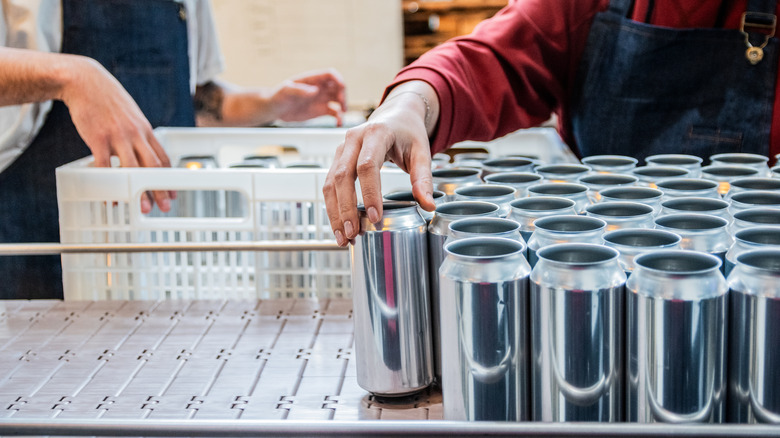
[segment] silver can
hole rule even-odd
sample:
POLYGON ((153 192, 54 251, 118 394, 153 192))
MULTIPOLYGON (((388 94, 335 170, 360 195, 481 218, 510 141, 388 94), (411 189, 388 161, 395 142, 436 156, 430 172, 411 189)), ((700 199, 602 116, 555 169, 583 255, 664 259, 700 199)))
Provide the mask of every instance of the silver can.
POLYGON ((390 397, 407 395, 425 388, 433 382, 433 360, 428 285, 426 222, 420 215, 414 202, 385 202, 383 218, 379 223, 371 223, 364 209, 359 207, 360 232, 351 247, 354 335, 358 384, 365 390, 378 395, 390 397))
POLYGON ((638 202, 652 207, 655 215, 659 214, 661 208, 660 206, 662 201, 663 193, 656 188, 644 187, 621 187, 619 188, 613 188, 605 189, 600 192, 601 202, 614 201, 623 201, 638 202))
POLYGON ((753 191, 758 190, 767 191, 780 192, 780 182, 777 178, 761 177, 750 177, 746 178, 742 178, 732 181, 730 191, 724 198, 729 198, 735 194, 746 191, 753 191))
POLYGON ((709 165, 711 166, 706 166, 701 169, 701 177, 710 180, 717 182, 719 185, 718 191, 721 196, 725 196, 729 191, 731 182, 741 178, 759 176, 759 171, 754 168, 744 166, 730 165, 709 165))
POLYGON ((591 168, 593 172, 609 174, 619 174, 629 172, 635 168, 638 162, 638 159, 632 157, 619 155, 595 155, 582 158, 581 163, 591 168))
POLYGON ((738 256, 745 252, 757 249, 780 249, 780 227, 757 226, 743 229, 735 233, 734 238, 734 242, 726 254, 725 259, 725 275, 728 276, 736 264, 738 256))
POLYGON ((773 178, 780 178, 780 165, 777 165, 770 168, 770 176, 773 178))
POLYGON ((627 281, 627 343, 628 357, 627 421, 647 423, 654 422, 681 423, 693 422, 718 423, 724 421, 726 381, 725 367, 726 353, 726 300, 728 288, 720 269, 721 262, 717 257, 697 251, 665 250, 641 254, 635 260, 636 268, 627 281))
POLYGON ((449 235, 449 224, 456 220, 468 217, 498 217, 499 206, 491 203, 478 201, 454 201, 443 203, 437 207, 427 229, 429 278, 431 309, 431 314, 435 377, 440 381, 441 371, 440 327, 439 306, 439 269, 446 255, 444 245, 449 235))
POLYGON ((756 226, 780 226, 780 209, 766 208, 749 208, 735 213, 731 229, 732 234, 734 234, 740 230, 743 229, 756 226))
POLYGON ((631 175, 615 174, 604 174, 599 173, 582 176, 584 177, 579 178, 578 183, 588 187, 588 194, 592 203, 600 202, 601 198, 600 192, 608 188, 621 187, 628 187, 636 185, 638 181, 637 177, 631 175))
POLYGON ((631 171, 631 174, 638 178, 638 185, 653 188, 657 188, 657 183, 666 179, 683 178, 687 178, 691 176, 691 171, 682 167, 666 166, 641 166, 643 167, 638 167, 631 171))
POLYGON ((461 168, 455 167, 453 168, 446 168, 433 170, 432 174, 434 189, 439 190, 445 193, 445 201, 449 201, 454 200, 455 189, 462 187, 483 183, 480 177, 480 170, 471 168, 461 168))
POLYGON ((721 270, 725 272, 725 254, 734 242, 729 230, 729 222, 721 217, 699 214, 684 214, 680 213, 657 217, 655 221, 656 228, 676 233, 682 237, 681 248, 685 250, 693 250, 711 254, 717 257, 721 262, 721 270))
POLYGON ((575 215, 577 212, 575 208, 575 202, 569 199, 557 197, 548 197, 540 196, 536 197, 519 199, 511 202, 510 205, 512 208, 509 218, 518 222, 521 227, 520 231, 523 238, 527 243, 535 229, 534 222, 541 217, 563 215, 575 215))
POLYGON ((761 176, 768 176, 769 172, 768 157, 763 155, 747 153, 723 153, 710 156, 709 159, 713 165, 734 165, 750 167, 756 169, 761 176))
POLYGON ((281 168, 282 166, 279 157, 276 155, 249 155, 244 157, 243 161, 247 164, 257 164, 262 165, 268 168, 281 168))
POLYGON ((578 214, 584 213, 586 208, 591 202, 588 193, 588 188, 583 185, 574 183, 553 183, 548 182, 534 185, 528 188, 529 197, 542 196, 549 196, 560 197, 573 200, 575 203, 575 209, 578 214))
POLYGON ((528 195, 527 188, 540 182, 543 178, 538 174, 526 172, 503 172, 501 173, 495 173, 488 175, 484 178, 485 182, 489 184, 495 184, 509 186, 515 188, 515 198, 524 198, 528 195))
POLYGON ((737 265, 728 278, 730 293, 729 383, 728 420, 735 423, 763 423, 780 424, 780 374, 777 367, 780 362, 780 280, 780 249, 750 251, 739 256, 737 265))
POLYGON ((526 158, 500 157, 499 158, 489 159, 482 162, 483 178, 488 175, 505 172, 532 172, 535 163, 531 160, 526 158))
POLYGON ((652 207, 647 205, 635 202, 626 202, 610 201, 591 205, 587 207, 586 212, 587 216, 598 218, 606 222, 607 225, 605 231, 611 231, 626 228, 653 228, 655 215, 652 207))
POLYGON ((646 157, 645 160, 647 166, 671 166, 684 168, 689 171, 689 176, 693 178, 699 178, 703 160, 703 159, 694 155, 680 154, 658 154, 646 157))
POLYGON ((592 217, 577 215, 563 215, 559 216, 549 216, 541 218, 535 221, 535 229, 528 242, 528 261, 533 269, 538 260, 537 252, 548 246, 563 243, 579 243, 602 244, 605 230, 607 225, 605 221, 592 217))
POLYGON ((681 237, 674 233, 657 229, 635 228, 626 228, 605 233, 603 237, 606 246, 616 249, 619 253, 619 262, 628 277, 635 269, 634 258, 640 254, 645 252, 680 248, 681 237))
POLYGON ((526 243, 523 239, 520 233, 520 224, 513 220, 496 217, 472 217, 455 220, 449 224, 449 236, 446 242, 471 237, 500 237, 521 242, 525 248, 526 243))
POLYGON ((683 213, 692 213, 705 214, 720 217, 730 222, 733 220, 730 210, 730 206, 729 202, 720 199, 696 197, 681 197, 679 198, 673 198, 666 200, 661 203, 661 215, 665 215, 683 213))
POLYGON ((528 320, 528 281, 530 269, 523 255, 523 245, 515 240, 486 237, 474 237, 449 242, 446 247, 447 257, 440 269, 442 337, 442 387, 444 420, 465 421, 527 421, 529 417, 528 358, 529 350, 527 334, 528 320))
MULTIPOLYGON (((203 218, 214 217, 224 217, 225 213, 225 200, 224 193, 212 190, 181 190, 177 192, 176 202, 172 204, 171 210, 166 216, 203 218)), ((217 160, 212 156, 193 155, 180 157, 178 167, 198 171, 218 168, 217 160)))
POLYGON ((730 197, 731 206, 730 206, 732 215, 738 212, 746 209, 759 207, 768 208, 780 209, 780 192, 764 191, 748 191, 746 192, 737 193, 730 197))
POLYGON ((479 184, 465 187, 460 187, 455 190, 455 201, 479 201, 490 202, 499 206, 499 217, 507 217, 511 210, 510 202, 515 199, 515 189, 509 186, 492 184, 479 184))
POLYGON ((623 309, 626 277, 618 262, 618 253, 614 249, 603 246, 576 243, 549 246, 539 251, 539 260, 531 275, 531 313, 532 421, 589 421, 614 422, 623 420, 623 309))
POLYGON ((718 190, 720 185, 717 182, 709 180, 697 178, 673 178, 657 182, 657 186, 664 194, 665 199, 680 197, 705 197, 721 199, 721 196, 718 190))
POLYGON ((545 181, 552 183, 574 183, 581 177, 591 172, 591 168, 585 165, 579 164, 547 164, 535 168, 535 172, 543 177, 545 181))
MULTIPOLYGON (((399 191, 384 195, 384 199, 388 201, 417 202, 411 190, 399 191)), ((444 203, 445 196, 444 192, 435 189, 432 194, 433 199, 436 206, 440 205, 444 203)), ((432 219, 433 213, 423 209, 418 205, 418 210, 423 218, 428 222, 432 219)))

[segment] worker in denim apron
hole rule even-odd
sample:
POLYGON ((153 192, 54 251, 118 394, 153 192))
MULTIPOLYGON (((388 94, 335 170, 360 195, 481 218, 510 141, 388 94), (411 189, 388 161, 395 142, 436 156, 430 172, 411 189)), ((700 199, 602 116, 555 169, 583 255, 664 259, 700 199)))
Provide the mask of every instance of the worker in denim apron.
MULTIPOLYGON (((540 125, 554 112, 559 116, 561 137, 581 156, 615 154, 643 157, 660 153, 685 153, 705 157, 722 152, 748 152, 766 155, 777 153, 769 147, 780 143, 771 127, 780 125, 774 114, 779 44, 774 36, 777 2, 773 0, 745 0, 746 9, 737 9, 737 1, 676 2, 664 1, 664 13, 679 11, 694 14, 705 9, 717 18, 701 27, 671 27, 644 23, 633 0, 552 0, 548 1, 518 0, 475 29, 474 34, 440 45, 400 72, 387 91, 383 102, 364 125, 351 129, 336 156, 323 189, 331 226, 338 243, 344 247, 359 232, 354 183, 358 178, 366 211, 372 223, 381 219, 382 208, 378 169, 387 158, 409 173, 415 197, 426 210, 433 210, 430 156, 461 140, 490 140, 522 128, 540 125), (739 13, 743 19, 738 29, 733 28, 739 13), (727 17, 731 28, 722 28, 727 17)), ((659 1, 643 1, 648 23, 659 1)), ((682 12, 668 21, 686 22, 682 12)))

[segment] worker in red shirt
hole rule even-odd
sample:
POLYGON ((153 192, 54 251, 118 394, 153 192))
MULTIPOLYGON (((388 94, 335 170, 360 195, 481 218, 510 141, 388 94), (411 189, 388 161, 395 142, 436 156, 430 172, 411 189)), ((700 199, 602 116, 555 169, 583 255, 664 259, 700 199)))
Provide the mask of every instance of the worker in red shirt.
POLYGON ((414 196, 425 210, 433 210, 431 156, 462 140, 489 141, 521 128, 535 127, 557 113, 562 138, 580 157, 598 154, 623 154, 640 158, 659 153, 686 153, 704 157, 723 152, 747 152, 768 155, 780 152, 780 114, 777 95, 778 40, 774 37, 777 2, 770 0, 516 0, 464 37, 456 38, 430 51, 400 72, 385 93, 383 102, 366 123, 347 132, 344 144, 339 148, 323 190, 330 222, 338 243, 343 246, 358 233, 357 197, 353 183, 359 178, 368 218, 374 223, 383 216, 379 171, 384 161, 391 160, 410 174, 414 196))

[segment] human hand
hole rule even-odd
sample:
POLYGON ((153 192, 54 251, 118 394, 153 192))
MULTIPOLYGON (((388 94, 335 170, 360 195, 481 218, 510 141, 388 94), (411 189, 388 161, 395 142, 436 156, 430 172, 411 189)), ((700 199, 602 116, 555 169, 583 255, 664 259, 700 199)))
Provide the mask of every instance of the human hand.
POLYGON ((339 73, 331 69, 318 71, 308 72, 282 82, 272 91, 270 102, 278 119, 285 121, 301 121, 324 115, 330 115, 336 117, 338 126, 342 125, 342 114, 346 109, 345 84, 339 73))
MULTIPOLYGON (((170 161, 162 147, 154 136, 151 125, 135 102, 118 81, 96 61, 88 58, 74 57, 74 73, 72 78, 63 89, 61 99, 67 105, 74 124, 78 132, 92 152, 95 167, 110 167, 110 156, 118 155, 121 167, 170 167, 170 161)), ((141 195, 141 211, 146 214, 152 210, 152 197, 162 212, 167 212, 170 208, 170 200, 175 198, 175 192, 154 191, 151 198, 147 192, 141 195)))
MULTIPOLYGON (((338 244, 344 246, 359 233, 359 228, 355 180, 359 179, 365 208, 370 221, 376 223, 382 218, 382 199, 380 170, 384 162, 389 159, 410 175, 414 197, 425 210, 432 211, 435 207, 432 195, 433 189, 431 169, 431 157, 428 136, 433 127, 426 126, 430 108, 414 88, 404 91, 402 83, 372 115, 367 122, 347 131, 345 141, 337 150, 323 188, 328 217, 338 244)), ((426 95, 436 97, 431 87, 426 95)), ((438 100, 434 108, 438 114, 438 100)))

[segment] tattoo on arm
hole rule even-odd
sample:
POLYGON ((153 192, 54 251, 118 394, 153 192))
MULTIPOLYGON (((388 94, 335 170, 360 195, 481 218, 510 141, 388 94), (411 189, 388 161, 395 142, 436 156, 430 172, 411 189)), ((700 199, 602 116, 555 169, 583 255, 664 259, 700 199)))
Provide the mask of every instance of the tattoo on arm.
POLYGON ((194 108, 197 115, 213 118, 214 120, 221 121, 222 115, 224 96, 224 90, 214 82, 210 81, 197 87, 194 98, 194 108))

